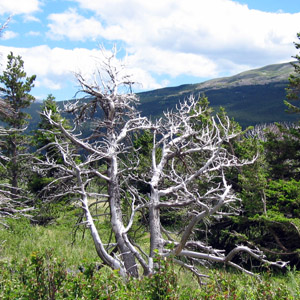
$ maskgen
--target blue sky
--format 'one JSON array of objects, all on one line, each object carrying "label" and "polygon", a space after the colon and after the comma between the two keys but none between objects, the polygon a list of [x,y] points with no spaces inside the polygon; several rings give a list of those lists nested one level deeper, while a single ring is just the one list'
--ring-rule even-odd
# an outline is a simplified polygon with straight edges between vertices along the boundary
[{"label": "blue sky", "polygon": [[0,23],[4,23],[8,16],[12,15],[12,19],[0,39],[0,72],[5,68],[7,55],[11,50],[16,55],[21,55],[25,63],[25,69],[28,75],[37,74],[36,86],[31,93],[38,99],[44,99],[51,92],[58,100],[71,99],[79,88],[73,73],[81,73],[87,80],[91,80],[101,58],[99,44],[110,50],[115,43],[119,50],[119,58],[124,59],[129,73],[138,84],[135,91],[146,90],[189,83],[195,83],[218,77],[233,75],[242,71],[271,64],[290,61],[296,50],[293,44],[296,40],[296,35],[300,30],[300,9],[299,0],[280,1],[276,0],[243,0],[237,1],[223,0],[61,0],[0,0]]}]

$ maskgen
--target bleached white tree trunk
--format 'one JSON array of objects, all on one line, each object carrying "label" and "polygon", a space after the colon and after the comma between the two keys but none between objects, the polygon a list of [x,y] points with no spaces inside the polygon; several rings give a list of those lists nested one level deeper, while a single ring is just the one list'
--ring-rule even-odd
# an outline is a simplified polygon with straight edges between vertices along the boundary
[{"label": "bleached white tree trunk", "polygon": [[[148,199],[150,235],[150,246],[149,261],[152,270],[154,257],[157,252],[163,256],[170,256],[175,257],[175,261],[198,274],[194,266],[182,262],[181,257],[188,257],[194,261],[205,260],[225,263],[243,269],[231,261],[236,254],[244,251],[257,259],[261,258],[257,252],[246,247],[238,247],[225,257],[224,252],[213,248],[200,241],[195,241],[195,231],[197,224],[212,216],[221,216],[231,211],[236,212],[234,206],[239,201],[233,192],[232,188],[227,182],[225,174],[230,168],[243,166],[254,162],[255,158],[250,161],[241,161],[227,150],[226,145],[241,133],[233,128],[228,117],[211,117],[205,98],[198,101],[191,95],[187,100],[182,103],[175,112],[165,113],[165,118],[158,121],[155,127],[153,136],[152,163],[151,172],[143,177],[144,182],[150,186],[151,191]],[[187,221],[185,228],[180,228],[179,232],[169,232],[161,225],[161,211],[164,207],[175,213],[179,209],[186,214]],[[207,187],[206,191],[201,191],[199,181],[205,182]],[[278,267],[286,264],[279,262]],[[174,245],[171,251],[169,245]]]},{"label": "bleached white tree trunk", "polygon": [[[60,145],[59,140],[55,143],[64,158],[64,166],[59,167],[67,174],[76,178],[78,186],[67,193],[80,193],[82,206],[86,220],[86,224],[90,229],[99,257],[107,264],[115,269],[120,269],[121,274],[128,274],[137,278],[138,272],[137,259],[143,266],[147,274],[147,267],[142,257],[130,241],[128,234],[131,225],[125,225],[122,210],[122,203],[125,191],[121,189],[120,182],[126,180],[122,174],[124,170],[124,161],[120,157],[130,149],[130,143],[127,139],[135,132],[150,127],[150,123],[135,110],[135,105],[138,100],[135,95],[130,92],[132,83],[127,75],[122,74],[122,66],[116,58],[116,52],[114,48],[112,53],[108,54],[103,50],[103,54],[106,55],[102,71],[98,77],[98,82],[87,82],[80,74],[76,74],[83,92],[89,96],[87,101],[67,104],[66,109],[76,115],[75,122],[82,124],[87,120],[93,124],[93,129],[90,136],[84,138],[73,133],[51,119],[51,110],[43,113],[50,123],[60,129],[64,136],[77,147],[85,151],[84,160],[80,163],[76,162],[76,155],[66,146]],[[103,195],[94,194],[94,197],[101,198],[108,203],[111,226],[115,243],[118,250],[117,254],[110,254],[97,232],[93,217],[86,199],[91,195],[87,191],[89,183],[97,178],[105,182],[107,194]],[[93,166],[96,162],[106,166],[105,171],[101,172]],[[97,112],[101,114],[102,119],[96,120],[94,117]],[[50,160],[43,167],[50,167],[54,163]],[[103,79],[102,75],[108,77],[108,81]],[[124,89],[128,89],[129,93],[124,93]]]},{"label": "bleached white tree trunk", "polygon": [[[39,166],[46,169],[53,168],[60,170],[60,176],[55,182],[71,179],[74,184],[62,193],[78,195],[82,210],[85,216],[83,224],[89,228],[98,254],[102,261],[114,269],[118,269],[123,276],[128,275],[138,277],[140,268],[146,276],[154,271],[154,255],[173,257],[174,261],[201,277],[194,264],[204,260],[225,263],[243,269],[232,262],[233,257],[241,252],[245,252],[257,259],[267,262],[256,249],[239,246],[226,256],[222,250],[214,249],[201,241],[195,240],[194,232],[198,223],[212,216],[221,216],[234,209],[234,204],[238,201],[226,179],[226,170],[233,167],[238,167],[253,161],[240,161],[226,149],[226,143],[238,136],[227,117],[212,117],[205,99],[198,101],[192,96],[181,104],[175,112],[169,112],[161,119],[153,123],[139,115],[134,106],[138,99],[131,91],[132,83],[116,59],[115,48],[112,53],[106,57],[103,70],[97,75],[100,81],[88,82],[80,74],[76,75],[82,90],[89,97],[84,101],[66,105],[66,110],[75,114],[75,123],[82,125],[87,120],[94,126],[90,136],[84,137],[64,128],[62,124],[52,120],[50,111],[43,111],[44,115],[52,125],[60,129],[60,135],[77,147],[71,147],[57,136],[57,140],[48,147],[56,146],[63,158],[63,164],[59,164],[48,157],[46,161],[38,161]],[[139,156],[133,154],[132,141],[133,134],[144,130],[150,130],[153,135],[152,151],[150,159],[151,165],[148,172],[142,173],[139,167]],[[107,203],[109,208],[109,219],[113,238],[109,241],[104,241],[97,229],[92,207],[98,203]],[[149,231],[150,235],[149,254],[134,238],[134,234],[130,235],[133,225],[137,220],[137,215],[141,210],[149,215]],[[166,230],[161,223],[161,211],[164,207],[175,212],[180,209],[186,214],[186,226],[180,230],[180,234]],[[149,195],[142,195],[136,187],[136,183],[141,181],[151,188]],[[102,182],[105,187],[102,193],[91,191],[90,186],[94,181]],[[75,148],[85,152],[79,160]],[[207,186],[206,190],[200,189],[200,184]],[[271,264],[279,266],[285,265],[279,262]],[[97,110],[101,112],[100,118],[96,117]],[[191,263],[181,260],[186,257]],[[123,203],[127,208],[126,217]],[[118,251],[110,251],[113,246]]]},{"label": "bleached white tree trunk", "polygon": [[[6,218],[16,218],[25,217],[32,220],[34,219],[32,212],[35,210],[33,202],[33,197],[28,192],[21,188],[16,189],[10,183],[0,182],[0,224],[5,227],[9,227],[5,221]],[[9,129],[5,129],[2,127],[0,127],[0,139],[9,135],[18,133],[23,130]],[[6,164],[11,161],[11,158],[6,156],[0,152],[0,167],[6,170]],[[0,99],[0,113],[5,114],[10,114],[11,110],[7,105],[1,103]],[[0,146],[3,144],[0,140]]]},{"label": "bleached white tree trunk", "polygon": [[[212,117],[199,131],[195,126],[195,121],[206,114],[207,107],[199,105],[192,95],[188,100],[181,104],[177,112],[173,113],[167,113],[164,123],[157,126],[157,131],[154,137],[152,156],[152,175],[148,183],[151,187],[151,193],[149,201],[150,214],[151,251],[150,256],[153,257],[153,250],[158,249],[161,254],[166,253],[164,246],[173,241],[163,239],[162,236],[160,220],[160,209],[166,207],[171,209],[182,208],[191,208],[192,214],[191,220],[183,232],[181,239],[172,253],[179,256],[186,245],[193,232],[194,227],[203,219],[215,213],[226,204],[235,200],[233,195],[229,193],[230,189],[227,185],[222,168],[235,166],[241,164],[234,157],[230,157],[223,146],[225,140],[235,137],[237,133],[230,133],[229,122],[226,125],[221,123],[217,125]],[[198,194],[198,187],[195,181],[202,177],[206,179],[208,183],[218,176],[216,172],[221,173],[222,184],[219,182],[216,187],[211,188],[203,195]],[[205,158],[204,162],[197,167],[193,159],[197,157],[197,152]],[[225,131],[222,137],[220,127]],[[210,203],[209,199],[214,199],[214,204]],[[157,158],[158,149],[162,149]],[[169,200],[161,200],[162,197]]]}]

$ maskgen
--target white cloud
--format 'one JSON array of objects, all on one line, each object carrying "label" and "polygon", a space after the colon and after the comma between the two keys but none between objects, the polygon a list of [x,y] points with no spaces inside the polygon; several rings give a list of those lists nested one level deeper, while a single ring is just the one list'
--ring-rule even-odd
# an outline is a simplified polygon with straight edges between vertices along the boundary
[{"label": "white cloud", "polygon": [[62,86],[60,82],[54,82],[54,81],[47,78],[44,78],[42,83],[40,85],[47,87],[52,90],[59,90],[63,87]]},{"label": "white cloud", "polygon": [[24,17],[24,21],[27,22],[36,22],[41,23],[41,20],[38,18],[32,15],[25,15]]},{"label": "white cloud", "polygon": [[6,64],[6,58],[7,54],[11,51],[16,55],[20,55],[24,61],[24,67],[26,72],[28,76],[35,74],[37,75],[37,79],[38,81],[37,86],[42,86],[47,87],[50,82],[53,87],[58,86],[59,83],[62,87],[62,82],[71,78],[72,76],[72,50],[65,50],[56,48],[52,49],[45,45],[31,48],[16,48],[0,46],[0,53],[2,53],[2,69]]},{"label": "white cloud", "polygon": [[39,10],[40,3],[39,0],[1,0],[0,3],[0,15],[7,14],[7,13],[12,14],[30,14],[35,12]]},{"label": "white cloud", "polygon": [[[198,77],[200,81],[205,78],[234,74],[243,70],[278,62],[288,61],[295,52],[293,42],[300,27],[300,14],[270,13],[250,9],[246,6],[230,0],[153,0],[149,1],[141,0],[72,0],[78,3],[78,9],[70,8],[61,13],[53,13],[48,16],[48,37],[54,40],[60,40],[61,45],[66,40],[87,42],[120,41],[128,55],[127,59],[129,70],[144,89],[158,88],[169,84],[169,80],[182,75]],[[22,55],[25,62],[25,68],[28,74],[37,74],[37,86],[63,90],[68,84],[76,85],[73,72],[81,72],[86,76],[93,74],[95,67],[94,59],[99,56],[99,51],[80,48],[73,49],[53,48],[44,45],[30,48],[13,48],[14,53]],[[0,0],[0,12],[18,11],[28,16],[39,9],[39,2],[35,0],[22,1],[12,0]],[[0,53],[8,52],[8,48],[0,47]],[[38,35],[39,31],[30,31],[28,35]],[[17,11],[16,3],[20,4]],[[31,18],[32,22],[39,19]],[[82,44],[83,48],[88,44]]]},{"label": "white cloud", "polygon": [[7,30],[6,29],[1,37],[1,39],[6,40],[12,39],[18,36],[18,33],[11,31]]},{"label": "white cloud", "polygon": [[216,69],[216,65],[213,61],[208,59],[200,54],[198,55],[191,53],[178,52],[150,47],[149,47],[139,50],[128,56],[128,60],[131,66],[138,66],[143,69],[160,74],[169,74],[175,77],[182,74],[201,77],[217,75]]},{"label": "white cloud", "polygon": [[41,32],[37,31],[30,31],[25,35],[30,36],[41,36]]},{"label": "white cloud", "polygon": [[92,52],[86,49],[78,49],[70,50],[59,48],[54,48],[52,49],[45,45],[30,48],[16,49],[20,54],[23,58],[25,62],[28,66],[27,68],[31,73],[35,73],[41,76],[54,75],[59,77],[62,76],[73,76],[72,73],[76,71],[76,69],[81,67],[80,63],[87,60],[84,57],[86,54]]},{"label": "white cloud", "polygon": [[[36,87],[54,90],[64,89],[71,85],[72,85],[75,92],[78,90],[78,84],[75,78],[75,73],[80,73],[88,80],[93,80],[96,69],[101,65],[101,51],[97,49],[90,50],[82,48],[77,48],[70,50],[59,48],[51,48],[45,45],[29,48],[15,48],[0,46],[0,53],[2,53],[0,67],[2,64],[2,71],[6,64],[6,59],[7,55],[11,50],[16,55],[20,55],[24,61],[24,67],[27,74],[29,76],[33,74],[37,75]],[[162,87],[152,77],[149,72],[145,71],[140,68],[135,68],[128,63],[128,72],[133,75],[133,79],[135,80],[143,86],[143,88],[152,89]],[[73,94],[69,95],[70,99],[73,95]]]},{"label": "white cloud", "polygon": [[166,86],[167,81],[163,81],[162,83],[157,82],[150,73],[145,70],[141,68],[132,68],[128,67],[128,74],[132,76],[131,78],[135,83],[134,90],[149,90],[163,88],[161,87]]},{"label": "white cloud", "polygon": [[100,36],[102,29],[101,23],[96,20],[94,17],[87,19],[79,15],[75,9],[70,9],[64,13],[56,14],[52,14],[48,17],[51,22],[53,22],[48,25],[49,29],[48,36],[53,39],[58,40],[62,39],[67,36],[69,39],[77,41],[80,40],[82,41],[87,39],[91,39],[95,40],[96,38]]},{"label": "white cloud", "polygon": [[[77,16],[79,22],[74,19],[73,27],[85,33],[81,36],[123,41],[131,55],[137,55],[136,62],[144,60],[143,67],[153,71],[165,72],[173,77],[185,72],[195,76],[202,76],[207,71],[207,75],[217,72],[225,72],[228,65],[244,66],[258,66],[276,62],[289,60],[294,50],[293,42],[300,27],[300,14],[270,13],[250,9],[246,6],[230,0],[187,0],[183,1],[165,0],[154,0],[150,1],[138,0],[104,0],[100,1],[88,0],[74,0],[80,4],[81,9],[89,10],[97,15],[99,19],[98,25],[101,30],[78,25],[91,20]],[[72,39],[72,31],[69,27],[64,36]],[[155,58],[147,55],[155,51]],[[218,65],[223,61],[227,61],[229,63]],[[56,25],[52,23],[54,31]],[[215,70],[217,64],[219,69]]]}]

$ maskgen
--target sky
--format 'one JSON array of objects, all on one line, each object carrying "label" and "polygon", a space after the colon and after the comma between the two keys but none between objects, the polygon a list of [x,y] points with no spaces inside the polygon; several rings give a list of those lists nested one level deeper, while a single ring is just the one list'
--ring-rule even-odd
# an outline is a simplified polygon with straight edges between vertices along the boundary
[{"label": "sky", "polygon": [[118,50],[118,58],[124,60],[128,72],[137,83],[134,92],[190,83],[198,83],[214,78],[233,75],[243,71],[268,65],[291,61],[291,57],[297,53],[293,42],[297,42],[297,32],[300,32],[300,9],[299,0],[158,0],[0,0],[0,23],[4,24],[8,17],[12,17],[0,40],[0,73],[6,68],[7,54],[11,51],[16,55],[21,55],[28,76],[35,74],[37,78],[32,93],[39,100],[45,99],[51,92],[59,101],[74,98],[79,87],[74,74],[79,73],[87,80],[91,80],[101,60],[100,46],[110,50],[115,45]]}]

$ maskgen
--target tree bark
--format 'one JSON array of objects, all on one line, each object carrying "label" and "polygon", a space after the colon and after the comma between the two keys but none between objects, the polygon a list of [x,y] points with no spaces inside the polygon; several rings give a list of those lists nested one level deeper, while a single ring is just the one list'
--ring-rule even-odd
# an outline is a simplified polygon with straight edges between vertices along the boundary
[{"label": "tree bark", "polygon": [[152,259],[155,255],[155,248],[160,253],[162,253],[163,247],[161,230],[160,217],[160,209],[158,206],[159,200],[159,196],[157,190],[155,190],[152,186],[151,191],[151,200],[149,210],[150,235],[150,256]]},{"label": "tree bark", "polygon": [[12,194],[13,194],[12,198],[14,199],[18,198],[19,190],[19,185],[18,174],[19,176],[18,164],[17,160],[18,154],[16,143],[14,139],[10,139],[11,153],[12,154],[11,161],[11,165],[10,169],[11,175],[10,181],[12,188]]},{"label": "tree bark", "polygon": [[124,227],[122,217],[121,203],[119,182],[118,175],[118,169],[117,156],[113,155],[109,163],[110,165],[108,169],[108,176],[110,179],[108,186],[109,201],[111,213],[111,219],[112,229],[115,235],[117,246],[122,257],[126,271],[132,276],[138,278],[138,270],[134,255],[126,245],[126,243],[122,235],[124,231]]}]

